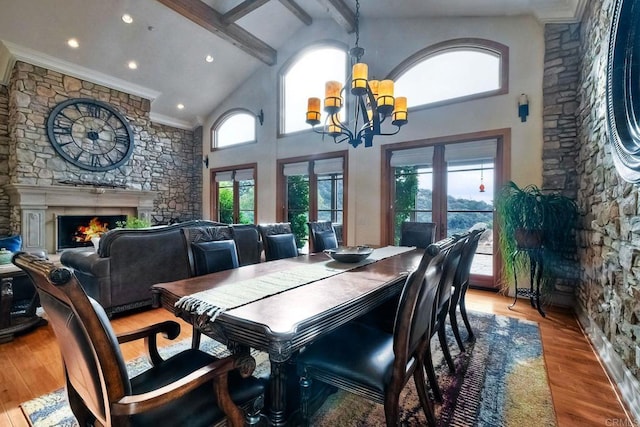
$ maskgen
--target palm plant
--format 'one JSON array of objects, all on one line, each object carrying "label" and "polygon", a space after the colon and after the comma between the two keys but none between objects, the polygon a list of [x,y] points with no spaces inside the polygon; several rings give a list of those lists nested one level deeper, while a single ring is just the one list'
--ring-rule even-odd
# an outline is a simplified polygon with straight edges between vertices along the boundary
[{"label": "palm plant", "polygon": [[558,193],[544,193],[536,185],[530,185],[520,188],[510,180],[501,190],[496,199],[496,209],[499,226],[499,246],[503,256],[503,277],[506,281],[504,287],[513,282],[515,276],[528,271],[532,254],[531,249],[542,249],[542,255],[546,266],[541,277],[542,289],[549,289],[555,280],[558,269],[551,267],[557,262],[565,260],[576,252],[575,231],[578,224],[579,210],[574,200]]}]

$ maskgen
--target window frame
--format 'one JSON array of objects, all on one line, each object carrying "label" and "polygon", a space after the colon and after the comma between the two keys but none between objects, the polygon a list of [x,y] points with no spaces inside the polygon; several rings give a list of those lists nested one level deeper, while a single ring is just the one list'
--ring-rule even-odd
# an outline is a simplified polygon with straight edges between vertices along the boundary
[{"label": "window frame", "polygon": [[[348,80],[351,66],[348,52],[349,48],[347,44],[333,40],[321,40],[303,48],[290,57],[283,65],[278,72],[278,91],[276,111],[277,111],[277,132],[276,136],[278,139],[288,136],[311,132],[313,131],[311,126],[307,129],[289,132],[284,132],[285,120],[285,106],[284,102],[285,92],[285,78],[288,70],[306,55],[317,49],[332,48],[345,51],[345,85]],[[348,112],[350,107],[349,102],[349,97],[345,97],[343,109]],[[303,116],[306,111],[301,111],[299,115]],[[350,115],[345,113],[345,120]],[[317,96],[323,97],[322,92]]]},{"label": "window frame", "polygon": [[417,65],[431,58],[448,52],[465,50],[484,51],[497,56],[500,61],[500,76],[499,74],[500,87],[496,89],[457,97],[425,104],[409,107],[409,111],[417,111],[432,108],[505,94],[509,93],[509,47],[496,41],[479,38],[459,38],[448,40],[430,45],[405,59],[388,74],[387,78],[396,81],[404,74]]},{"label": "window frame", "polygon": [[[218,117],[211,127],[210,132],[211,139],[210,152],[213,152],[219,150],[223,150],[235,147],[258,143],[257,142],[258,121],[255,113],[245,108],[233,108],[225,112]],[[254,139],[251,141],[245,141],[221,147],[217,147],[217,133],[219,128],[224,125],[225,122],[232,117],[240,114],[244,114],[252,116],[254,121]]]},{"label": "window frame", "polygon": [[[210,217],[215,221],[219,221],[218,201],[219,193],[219,184],[215,180],[216,173],[225,172],[232,172],[245,169],[253,169],[254,173],[254,224],[258,214],[257,204],[258,194],[257,163],[249,163],[247,164],[242,164],[217,168],[210,170]],[[240,212],[239,193],[239,182],[234,180],[233,183],[233,214],[234,224],[239,223]]]},{"label": "window frame", "polygon": [[343,237],[346,242],[347,230],[348,206],[348,150],[343,150],[314,155],[296,157],[277,160],[276,204],[276,222],[286,222],[287,200],[287,178],[284,174],[284,168],[285,164],[293,163],[310,162],[309,175],[309,221],[317,221],[317,175],[313,171],[313,161],[335,158],[343,158],[343,202],[342,217]]}]

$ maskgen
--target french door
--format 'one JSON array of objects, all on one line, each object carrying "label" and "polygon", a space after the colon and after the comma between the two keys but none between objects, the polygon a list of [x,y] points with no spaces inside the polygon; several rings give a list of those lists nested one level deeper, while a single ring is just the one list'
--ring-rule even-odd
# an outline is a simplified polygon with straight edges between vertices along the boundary
[{"label": "french door", "polygon": [[475,138],[470,140],[468,135],[459,139],[451,138],[440,141],[434,140],[414,142],[407,144],[395,144],[386,149],[383,168],[386,172],[387,183],[383,187],[387,216],[382,238],[389,244],[397,244],[399,240],[400,224],[405,221],[433,222],[437,224],[436,240],[479,227],[486,228],[477,249],[471,271],[473,285],[484,287],[497,287],[494,278],[499,270],[500,262],[493,241],[498,242],[494,226],[494,211],[493,202],[495,193],[505,180],[505,135],[508,131],[494,134],[474,134]]}]

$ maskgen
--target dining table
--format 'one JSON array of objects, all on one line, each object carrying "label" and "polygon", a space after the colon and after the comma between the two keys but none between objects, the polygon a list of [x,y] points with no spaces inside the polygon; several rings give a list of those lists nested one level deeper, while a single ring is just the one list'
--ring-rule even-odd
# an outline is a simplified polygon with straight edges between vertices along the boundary
[{"label": "dining table", "polygon": [[270,366],[269,383],[266,400],[266,412],[270,425],[280,426],[287,425],[299,399],[295,369],[295,355],[305,346],[342,325],[368,313],[399,295],[408,273],[418,266],[425,250],[412,247],[389,246],[375,249],[369,257],[357,263],[344,263],[333,260],[324,253],[305,255],[255,264],[172,282],[155,284],[151,287],[154,307],[163,307],[191,324],[204,334],[226,345],[232,353],[254,349],[268,353]]}]

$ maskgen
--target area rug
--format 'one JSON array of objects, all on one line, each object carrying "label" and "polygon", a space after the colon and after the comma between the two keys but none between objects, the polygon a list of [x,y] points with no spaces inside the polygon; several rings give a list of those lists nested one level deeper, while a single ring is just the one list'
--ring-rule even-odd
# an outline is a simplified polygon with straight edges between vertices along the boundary
[{"label": "area rug", "polygon": [[[435,406],[439,426],[525,426],[535,422],[536,426],[556,426],[556,421],[543,358],[539,330],[536,323],[505,317],[470,311],[469,315],[476,338],[473,343],[467,343],[466,353],[460,353],[450,330],[447,331],[450,347],[456,366],[456,374],[450,374],[440,352],[437,337],[432,343],[438,379],[444,398],[443,403]],[[338,392],[331,395],[310,421],[313,426],[332,427],[365,427],[385,425],[384,411],[382,406],[344,392]],[[21,404],[22,410],[33,427],[67,426],[78,427],[67,403],[65,391],[61,389]],[[402,417],[401,426],[425,426],[426,422],[415,388],[410,382],[401,395]],[[130,375],[135,375],[150,366],[144,357],[126,363]],[[202,348],[218,356],[227,354],[227,349],[211,340],[203,341]],[[269,367],[267,355],[255,351],[258,372],[268,371]],[[167,356],[188,347],[190,342],[184,341],[162,349],[162,354]],[[464,340],[467,334],[463,326],[461,332]]]}]

